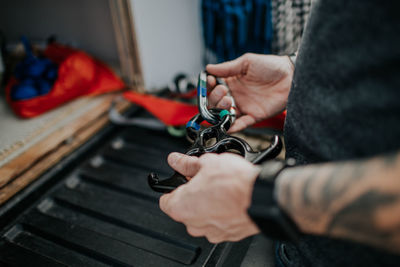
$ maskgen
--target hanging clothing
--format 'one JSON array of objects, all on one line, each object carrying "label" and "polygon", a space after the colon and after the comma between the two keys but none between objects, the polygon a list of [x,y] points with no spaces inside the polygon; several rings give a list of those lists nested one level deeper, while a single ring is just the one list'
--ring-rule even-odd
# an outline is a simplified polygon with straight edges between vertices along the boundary
[{"label": "hanging clothing", "polygon": [[202,7],[203,33],[206,48],[205,57],[205,63],[216,63],[234,59],[247,52],[267,54],[288,54],[297,51],[310,9],[312,0],[202,0]]},{"label": "hanging clothing", "polygon": [[274,37],[272,41],[272,53],[286,55],[297,51],[306,23],[311,7],[311,2],[314,0],[271,0],[272,13],[273,35]]},{"label": "hanging clothing", "polygon": [[271,0],[202,0],[203,33],[206,49],[206,63],[212,63],[221,62],[234,59],[247,52],[262,53],[267,54],[271,53],[271,47],[273,30],[271,12]]}]

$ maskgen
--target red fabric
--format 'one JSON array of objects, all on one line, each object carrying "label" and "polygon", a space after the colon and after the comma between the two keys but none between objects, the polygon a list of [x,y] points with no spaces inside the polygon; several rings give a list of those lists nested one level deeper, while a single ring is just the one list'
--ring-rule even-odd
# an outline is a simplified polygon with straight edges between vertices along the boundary
[{"label": "red fabric", "polygon": [[254,125],[253,126],[253,127],[258,128],[263,127],[275,129],[279,130],[283,130],[285,118],[286,118],[286,111],[283,112],[275,116],[265,120],[259,122]]},{"label": "red fabric", "polygon": [[124,83],[103,63],[94,59],[85,53],[68,47],[57,44],[50,44],[44,53],[46,57],[59,64],[58,77],[51,90],[48,94],[25,100],[19,100],[15,101],[11,99],[11,89],[18,81],[13,78],[9,81],[6,87],[6,99],[16,114],[22,117],[27,118],[34,117],[52,109],[80,96],[87,95],[95,95],[113,91],[119,90],[125,87]]},{"label": "red fabric", "polygon": [[125,98],[134,103],[144,108],[160,120],[165,124],[171,126],[176,126],[185,125],[192,117],[198,113],[198,108],[194,105],[166,99],[147,94],[140,94],[132,91],[128,91],[123,94]]},{"label": "red fabric", "polygon": [[[132,91],[128,91],[123,94],[125,98],[134,103],[144,108],[160,120],[165,124],[171,126],[178,126],[185,125],[192,117],[198,113],[198,109],[196,105],[193,105],[176,101],[166,99],[147,94],[140,94]],[[283,129],[284,122],[286,115],[286,111],[274,117],[260,122],[254,125],[254,127],[262,127],[271,128],[279,130]]]},{"label": "red fabric", "polygon": [[50,59],[55,63],[57,64],[61,64],[68,56],[76,52],[77,52],[77,50],[70,47],[66,46],[56,43],[52,43],[46,47],[46,49],[44,52],[44,56]]}]

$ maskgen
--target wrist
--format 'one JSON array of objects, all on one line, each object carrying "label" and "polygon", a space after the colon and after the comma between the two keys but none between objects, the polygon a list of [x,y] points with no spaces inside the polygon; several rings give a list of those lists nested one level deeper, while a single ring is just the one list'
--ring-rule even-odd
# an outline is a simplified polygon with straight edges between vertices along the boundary
[{"label": "wrist", "polygon": [[252,189],[254,185],[262,170],[262,168],[258,165],[253,165],[254,168],[252,170],[249,176],[248,177],[248,178],[250,182],[251,187]]},{"label": "wrist", "polygon": [[[323,234],[327,226],[327,223],[329,219],[329,212],[326,210],[320,208],[320,202],[314,200],[314,190],[309,189],[305,191],[300,185],[306,182],[305,178],[311,173],[316,172],[316,169],[312,170],[313,166],[307,167],[301,166],[303,167],[290,168],[282,171],[275,181],[275,198],[278,204],[290,217],[296,224],[302,233],[314,234],[318,235]],[[309,188],[313,188],[313,185],[309,184]],[[299,200],[300,193],[303,198]],[[301,201],[307,201],[306,204]]]},{"label": "wrist", "polygon": [[245,188],[245,198],[243,199],[246,199],[246,210],[250,208],[252,201],[252,195],[254,187],[254,186],[261,171],[261,169],[259,166],[255,165],[253,165],[254,168],[248,171],[248,174],[250,175],[246,175],[244,183],[241,184],[242,189]]},{"label": "wrist", "polygon": [[297,226],[294,222],[279,206],[275,194],[275,179],[284,168],[288,166],[288,162],[278,161],[271,161],[265,164],[264,164],[254,185],[252,196],[252,201],[248,213],[251,218],[262,232],[269,237],[275,239],[296,241],[299,237],[299,231]]}]

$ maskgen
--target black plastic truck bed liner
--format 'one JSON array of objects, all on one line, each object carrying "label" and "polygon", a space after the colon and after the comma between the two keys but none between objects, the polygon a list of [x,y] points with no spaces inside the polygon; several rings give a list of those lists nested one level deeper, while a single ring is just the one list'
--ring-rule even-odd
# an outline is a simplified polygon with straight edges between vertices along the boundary
[{"label": "black plastic truck bed liner", "polygon": [[172,137],[165,132],[150,130],[136,127],[122,128],[110,125],[82,147],[62,161],[0,209],[1,238],[0,243],[0,266],[185,266],[240,266],[251,240],[249,239],[236,243],[211,244],[204,238],[194,238],[188,235],[183,225],[175,222],[160,211],[158,204],[159,194],[152,191],[147,184],[147,176],[150,171],[157,171],[163,178],[173,173],[166,161],[166,157],[170,151],[184,151],[189,145],[185,140]]}]

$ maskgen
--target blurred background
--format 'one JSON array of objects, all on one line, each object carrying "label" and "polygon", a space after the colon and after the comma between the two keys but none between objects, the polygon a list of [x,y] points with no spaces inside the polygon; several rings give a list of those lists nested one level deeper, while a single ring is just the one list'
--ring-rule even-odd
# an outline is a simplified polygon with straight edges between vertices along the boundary
[{"label": "blurred background", "polygon": [[[310,8],[311,0],[172,0],[165,1],[155,0],[88,0],[76,1],[60,0],[56,1],[46,0],[14,0],[0,2],[0,27],[2,54],[1,72],[5,71],[8,56],[17,49],[21,36],[25,36],[36,46],[44,48],[49,37],[55,36],[58,42],[78,48],[103,61],[124,76],[125,81],[133,84],[135,79],[141,79],[147,91],[153,91],[168,85],[177,73],[184,73],[195,76],[207,64],[233,59],[246,52],[284,54],[289,54],[296,51]],[[127,68],[122,62],[128,57],[139,63],[134,72],[142,76],[134,78]],[[121,48],[132,43],[132,37],[137,45],[137,50]],[[131,25],[134,29],[122,30]]]},{"label": "blurred background", "polygon": [[[312,0],[100,0],[82,0],[78,1],[64,0],[14,0],[0,2],[0,167],[18,156],[54,131],[68,125],[72,121],[83,118],[85,114],[104,114],[110,104],[102,104],[110,93],[126,91],[156,94],[167,92],[174,94],[171,98],[193,91],[196,87],[198,74],[209,63],[217,63],[236,58],[247,52],[287,55],[296,51],[309,13]],[[94,95],[106,95],[103,97],[86,97]],[[142,105],[148,100],[142,98]],[[188,101],[194,104],[193,98]]]}]

